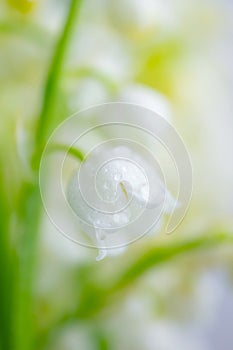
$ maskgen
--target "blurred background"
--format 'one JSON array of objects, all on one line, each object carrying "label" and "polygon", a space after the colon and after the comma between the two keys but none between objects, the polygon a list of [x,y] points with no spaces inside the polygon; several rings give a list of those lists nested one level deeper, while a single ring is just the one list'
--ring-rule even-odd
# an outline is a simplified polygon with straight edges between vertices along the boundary
[{"label": "blurred background", "polygon": [[[129,350],[233,350],[233,97],[233,2],[229,0],[84,0],[0,0],[0,7],[0,208],[0,350],[65,350],[116,350],[120,349]],[[192,159],[194,174],[193,198],[188,213],[179,229],[171,237],[162,232],[132,245],[120,256],[96,262],[94,250],[81,247],[64,238],[49,221],[42,207],[38,184],[38,167],[41,151],[52,130],[64,119],[83,108],[111,101],[122,101],[136,103],[154,110],[171,121],[183,138]]]}]

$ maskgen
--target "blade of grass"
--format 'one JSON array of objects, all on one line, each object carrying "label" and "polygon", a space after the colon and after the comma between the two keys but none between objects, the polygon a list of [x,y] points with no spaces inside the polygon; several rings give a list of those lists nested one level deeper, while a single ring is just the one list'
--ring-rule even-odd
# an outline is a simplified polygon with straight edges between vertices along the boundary
[{"label": "blade of grass", "polygon": [[10,225],[10,214],[9,207],[5,193],[4,179],[0,172],[0,246],[1,250],[0,259],[0,320],[0,349],[12,349],[12,307],[13,297],[12,299],[13,291],[13,255],[10,246],[9,223]]},{"label": "blade of grass", "polygon": [[18,224],[17,233],[19,236],[19,241],[17,247],[17,268],[15,296],[14,329],[14,350],[32,350],[34,347],[35,328],[34,330],[34,304],[34,274],[36,274],[36,267],[39,221],[41,208],[39,188],[36,183],[24,183],[21,190],[18,213]]},{"label": "blade of grass", "polygon": [[76,17],[77,10],[81,4],[81,0],[71,0],[66,20],[61,34],[56,45],[53,57],[51,61],[46,82],[41,111],[38,121],[36,133],[36,147],[35,152],[36,156],[35,179],[32,183],[23,182],[18,202],[19,204],[18,214],[20,237],[20,241],[18,255],[18,278],[17,276],[18,285],[16,297],[17,303],[15,318],[15,325],[14,350],[31,350],[35,348],[35,338],[34,305],[34,285],[36,270],[36,260],[41,204],[38,181],[38,169],[40,156],[39,152],[42,148],[54,117],[53,113],[57,95],[58,88],[63,62]]}]

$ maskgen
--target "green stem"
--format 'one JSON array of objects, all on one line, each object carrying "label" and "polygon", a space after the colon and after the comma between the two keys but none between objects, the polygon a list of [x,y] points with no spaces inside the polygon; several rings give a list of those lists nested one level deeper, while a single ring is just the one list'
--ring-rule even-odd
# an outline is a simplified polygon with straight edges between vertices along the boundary
[{"label": "green stem", "polygon": [[105,86],[108,91],[113,95],[114,95],[118,92],[119,88],[118,84],[112,79],[108,76],[102,72],[94,68],[90,67],[84,67],[77,68],[67,72],[66,75],[68,78],[77,79],[84,77],[84,78],[89,77],[93,78],[97,80]]},{"label": "green stem", "polygon": [[49,146],[48,151],[51,152],[62,152],[66,153],[70,155],[79,161],[83,162],[82,161],[86,158],[85,157],[82,151],[74,147],[70,147],[64,144],[53,144]]},{"label": "green stem", "polygon": [[44,144],[50,128],[53,117],[54,108],[55,104],[58,85],[60,79],[64,61],[66,54],[67,49],[73,28],[75,24],[75,20],[77,15],[77,12],[81,5],[81,0],[72,0],[70,6],[66,22],[56,46],[50,65],[44,91],[44,95],[43,102],[40,115],[38,122],[36,133],[36,145],[40,147]]}]

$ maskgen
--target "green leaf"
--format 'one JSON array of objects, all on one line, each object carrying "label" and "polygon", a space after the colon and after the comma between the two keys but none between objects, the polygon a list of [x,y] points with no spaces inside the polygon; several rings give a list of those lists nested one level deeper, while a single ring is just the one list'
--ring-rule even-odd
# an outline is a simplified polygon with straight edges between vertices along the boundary
[{"label": "green leaf", "polygon": [[[91,321],[96,318],[110,305],[116,305],[120,300],[122,303],[122,296],[127,296],[127,290],[130,290],[141,277],[151,269],[172,261],[180,257],[216,249],[229,245],[233,247],[233,234],[226,232],[209,232],[208,234],[190,239],[180,240],[174,242],[172,239],[167,244],[163,244],[151,246],[151,245],[133,255],[130,253],[128,262],[127,257],[127,253],[123,258],[125,262],[122,264],[119,259],[115,260],[116,267],[112,262],[111,271],[115,271],[115,275],[107,275],[103,276],[105,272],[104,268],[105,264],[101,263],[89,265],[80,268],[85,270],[85,274],[80,284],[79,279],[79,292],[81,293],[77,301],[77,306],[75,310],[65,315],[55,323],[51,325],[41,337],[43,344],[48,342],[54,331],[58,331],[68,323],[80,321],[81,323],[85,319]],[[99,277],[102,276],[102,284]],[[119,269],[119,263],[121,264]]]}]

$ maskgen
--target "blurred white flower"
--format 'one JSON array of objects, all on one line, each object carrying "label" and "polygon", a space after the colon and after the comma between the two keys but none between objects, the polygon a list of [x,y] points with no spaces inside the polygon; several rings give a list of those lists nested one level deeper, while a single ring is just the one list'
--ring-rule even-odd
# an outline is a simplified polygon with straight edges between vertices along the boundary
[{"label": "blurred white flower", "polygon": [[161,27],[166,29],[173,25],[174,22],[176,22],[176,15],[177,9],[174,5],[170,0],[162,1],[146,0],[142,1],[134,0],[123,0],[115,1],[113,0],[108,2],[107,6],[112,20],[117,26],[121,26],[123,30],[131,32],[131,34],[137,33],[142,34],[152,30],[157,29]]},{"label": "blurred white flower", "polygon": [[121,90],[119,97],[119,101],[136,104],[152,110],[161,116],[168,120],[172,120],[172,108],[168,99],[161,93],[147,86],[139,84],[128,85]]},{"label": "blurred white flower", "polygon": [[107,77],[117,84],[121,84],[133,76],[135,69],[135,65],[133,57],[131,57],[128,45],[122,39],[122,38],[108,28],[98,25],[88,23],[83,25],[78,31],[77,35],[74,36],[67,64],[71,69],[80,68],[81,67],[90,68]]},{"label": "blurred white flower", "polygon": [[79,82],[78,86],[77,86],[73,89],[74,93],[72,95],[71,93],[70,103],[69,103],[71,110],[76,111],[82,109],[87,108],[93,105],[104,103],[109,100],[108,99],[108,93],[102,83],[95,79],[91,78],[85,78]]},{"label": "blurred white flower", "polygon": [[64,2],[60,0],[45,0],[47,1],[41,0],[43,1],[37,1],[36,11],[34,15],[35,22],[37,22],[44,27],[51,33],[56,33],[60,28],[64,20],[64,14],[66,13],[67,9],[67,4]]},{"label": "blurred white flower", "polygon": [[[138,232],[139,236],[145,233],[157,230],[161,222],[162,214],[169,213],[174,204],[173,198],[168,191],[159,176],[156,168],[149,161],[126,146],[119,146],[114,148],[105,148],[92,154],[81,166],[78,171],[72,178],[69,184],[67,197],[72,209],[78,217],[84,232],[88,234],[99,249],[99,255],[96,260],[100,260],[112,253],[116,253],[116,249],[110,249],[115,246],[107,238],[112,234],[121,231],[125,232],[125,246],[132,238],[127,238],[127,234]],[[124,248],[124,244],[119,246]],[[144,219],[142,217],[147,214]]]}]

